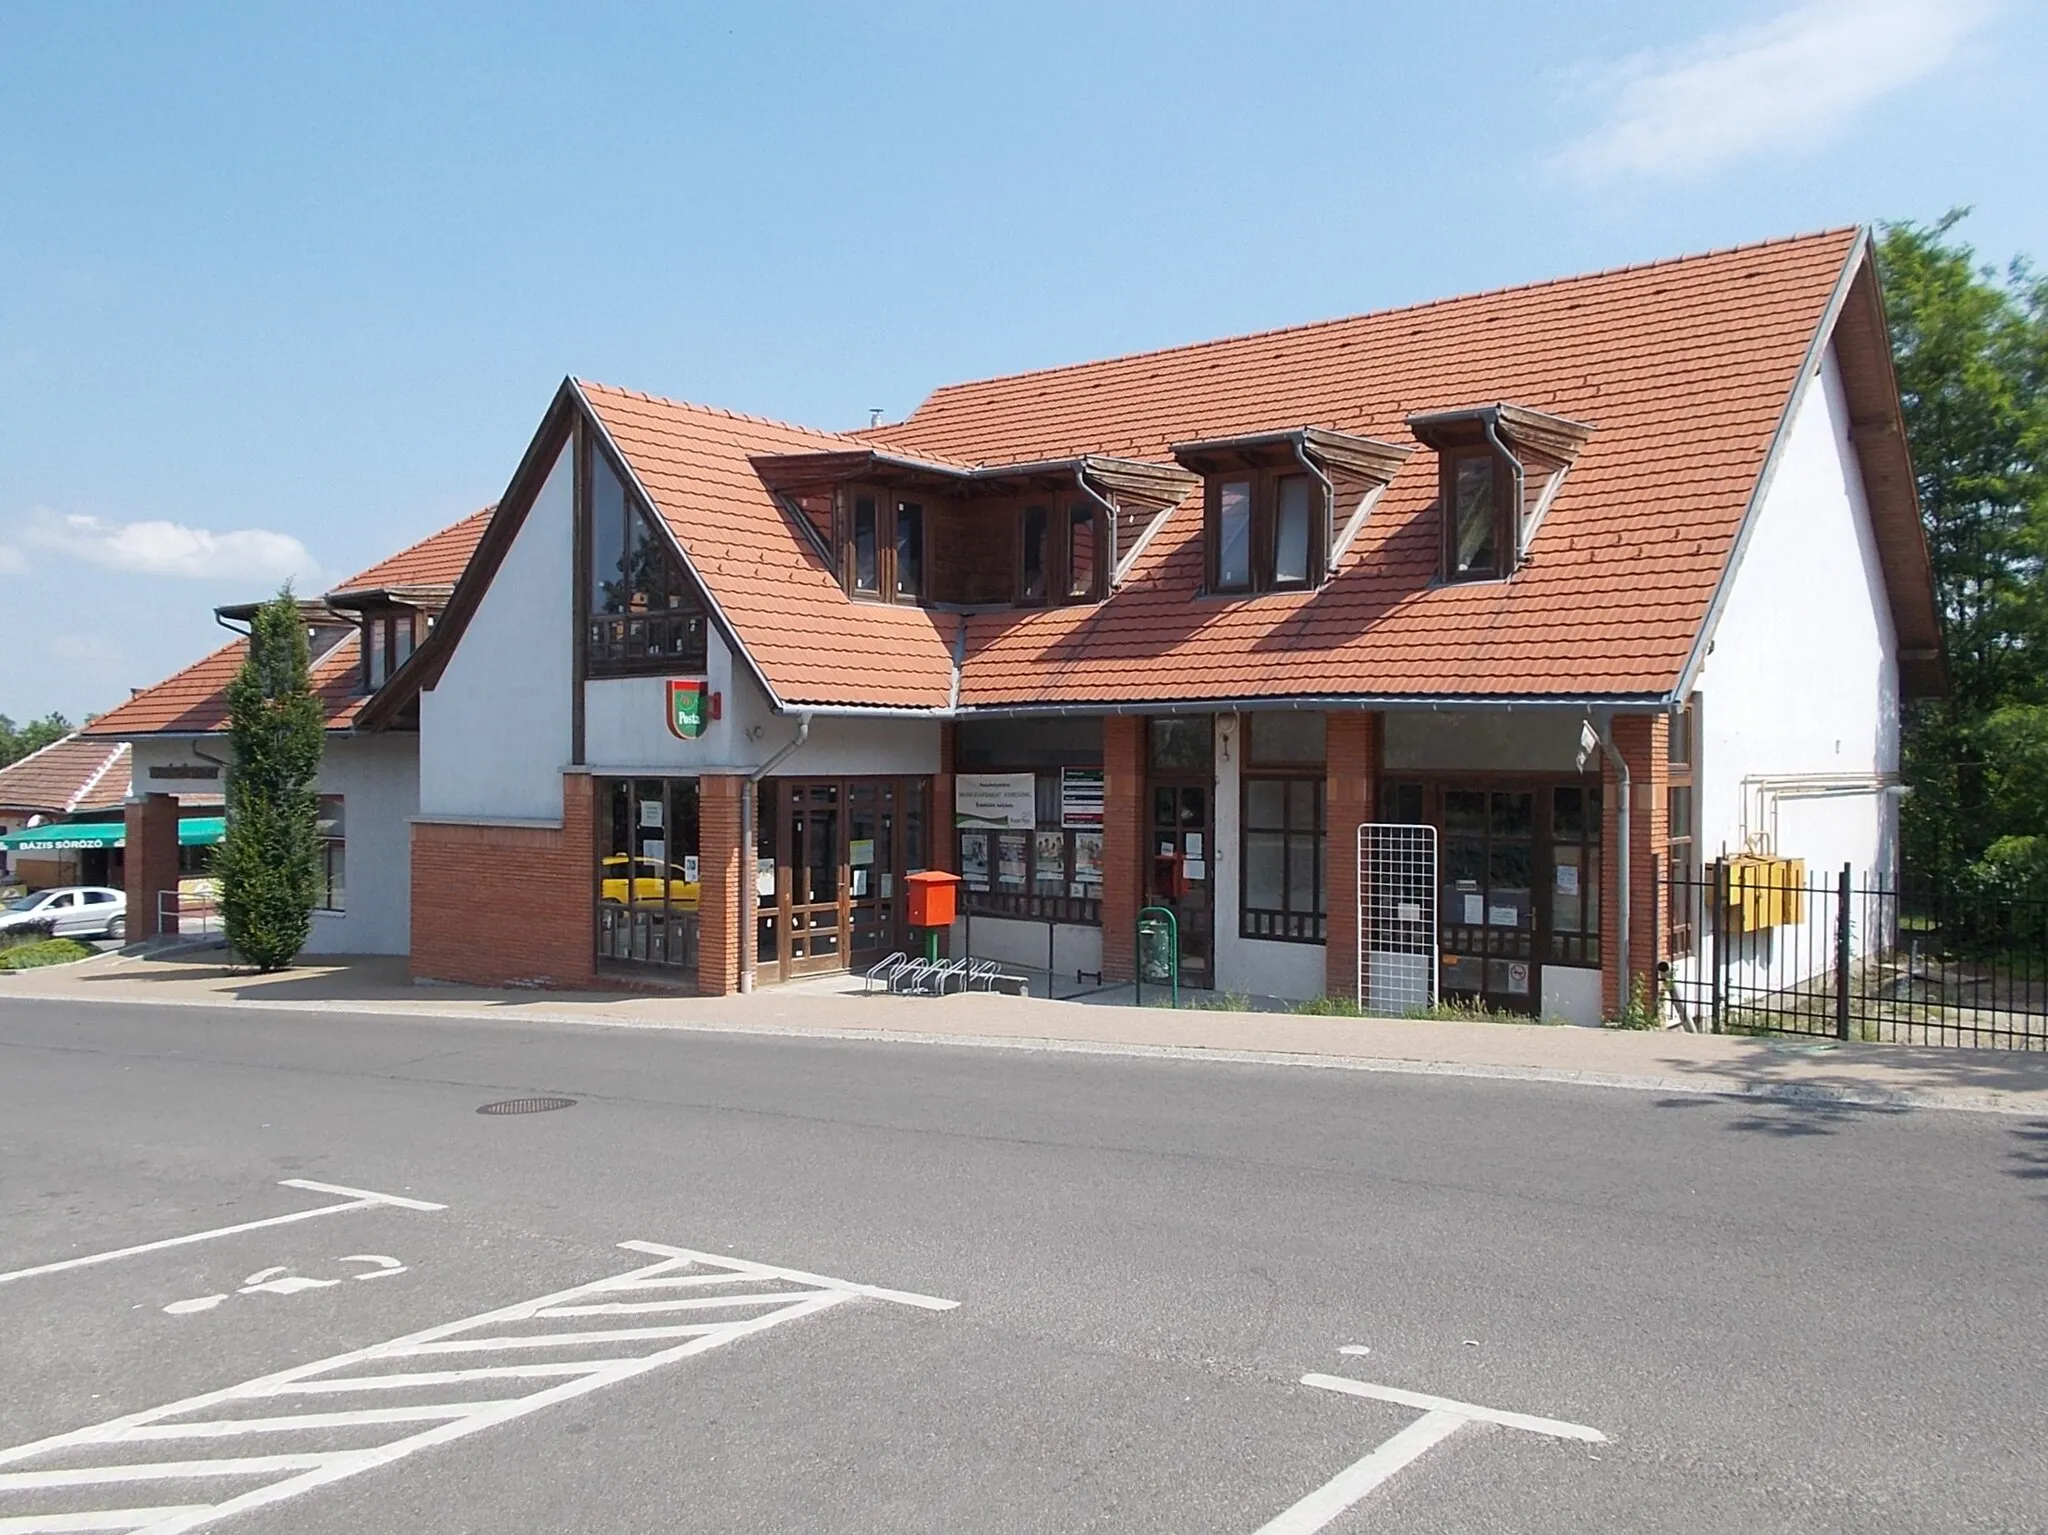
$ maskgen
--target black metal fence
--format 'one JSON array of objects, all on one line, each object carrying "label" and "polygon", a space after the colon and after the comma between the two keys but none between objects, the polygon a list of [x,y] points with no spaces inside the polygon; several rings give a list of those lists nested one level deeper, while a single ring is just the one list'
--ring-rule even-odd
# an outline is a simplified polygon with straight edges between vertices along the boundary
[{"label": "black metal fence", "polygon": [[1660,1000],[1685,1025],[1714,1032],[1803,1034],[1862,1041],[2048,1050],[2048,902],[2001,899],[1916,884],[1858,881],[1850,867],[1818,878],[1785,864],[1761,868],[1757,859],[1710,863],[1702,873],[1663,875],[1666,918],[1660,934]]}]

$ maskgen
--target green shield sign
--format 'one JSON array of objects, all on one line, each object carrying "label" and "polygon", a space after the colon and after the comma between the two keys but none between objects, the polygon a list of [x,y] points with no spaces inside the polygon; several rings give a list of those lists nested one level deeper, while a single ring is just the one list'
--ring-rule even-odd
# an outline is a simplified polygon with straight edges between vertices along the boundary
[{"label": "green shield sign", "polygon": [[667,712],[668,728],[678,739],[695,740],[703,734],[707,719],[708,683],[704,679],[672,680],[667,682]]}]

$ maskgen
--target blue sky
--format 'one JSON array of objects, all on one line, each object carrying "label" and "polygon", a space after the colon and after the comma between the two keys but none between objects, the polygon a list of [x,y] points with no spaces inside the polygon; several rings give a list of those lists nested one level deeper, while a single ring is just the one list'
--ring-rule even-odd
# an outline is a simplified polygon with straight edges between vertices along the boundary
[{"label": "blue sky", "polygon": [[1834,225],[1976,208],[1963,230],[1988,260],[2048,251],[2034,112],[2048,71],[2048,8],[2028,0],[1753,0],[1553,4],[814,6],[32,4],[0,0],[8,84],[0,108],[0,714],[99,711],[218,641],[212,605],[335,581],[496,497],[565,373],[827,427],[902,415],[940,383],[1268,327]]}]

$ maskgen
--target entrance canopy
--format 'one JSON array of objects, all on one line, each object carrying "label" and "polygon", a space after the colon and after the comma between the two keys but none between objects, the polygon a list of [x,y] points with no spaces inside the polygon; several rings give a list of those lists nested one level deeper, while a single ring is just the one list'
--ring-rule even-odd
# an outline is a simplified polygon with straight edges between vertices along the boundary
[{"label": "entrance canopy", "polygon": [[[0,837],[0,849],[13,850],[62,851],[125,847],[125,822],[105,822],[56,824],[32,828]],[[180,846],[210,846],[223,841],[225,832],[225,817],[182,817],[179,823]]]}]

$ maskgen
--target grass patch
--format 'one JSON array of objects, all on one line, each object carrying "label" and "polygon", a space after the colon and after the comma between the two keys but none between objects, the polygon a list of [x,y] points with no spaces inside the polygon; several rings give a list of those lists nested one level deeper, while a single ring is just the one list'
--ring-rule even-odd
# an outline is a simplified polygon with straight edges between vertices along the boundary
[{"label": "grass patch", "polygon": [[1294,1004],[1291,1011],[1299,1015],[1322,1016],[1358,1017],[1366,1016],[1355,1000],[1349,997],[1324,995]]},{"label": "grass patch", "polygon": [[52,938],[17,946],[0,953],[0,971],[15,971],[65,963],[90,957],[96,952],[90,947],[71,939]]}]

